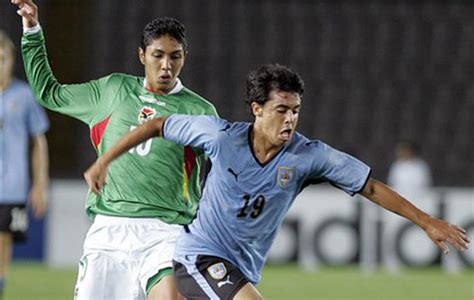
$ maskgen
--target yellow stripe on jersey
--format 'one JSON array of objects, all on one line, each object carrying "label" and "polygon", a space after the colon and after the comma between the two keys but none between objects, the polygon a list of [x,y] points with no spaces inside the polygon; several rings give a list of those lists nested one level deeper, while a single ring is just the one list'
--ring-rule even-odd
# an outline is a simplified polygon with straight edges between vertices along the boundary
[{"label": "yellow stripe on jersey", "polygon": [[183,190],[183,194],[184,200],[188,201],[189,199],[188,181],[188,175],[186,171],[186,165],[183,161],[182,167],[183,175],[183,187],[182,185]]}]

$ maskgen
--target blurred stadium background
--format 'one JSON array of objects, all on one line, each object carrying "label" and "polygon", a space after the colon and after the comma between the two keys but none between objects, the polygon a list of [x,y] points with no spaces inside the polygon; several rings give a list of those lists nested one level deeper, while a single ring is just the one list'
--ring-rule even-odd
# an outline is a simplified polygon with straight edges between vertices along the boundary
[{"label": "blurred stadium background", "polygon": [[[432,168],[436,189],[428,198],[436,212],[450,216],[455,208],[463,210],[460,221],[474,230],[474,8],[473,1],[390,1],[230,0],[120,1],[38,0],[41,23],[44,28],[50,61],[57,78],[64,83],[82,82],[114,72],[143,74],[136,53],[143,26],[156,16],[165,15],[176,17],[186,25],[190,50],[182,76],[184,84],[212,101],[222,117],[232,120],[251,120],[243,101],[245,78],[248,71],[263,63],[276,62],[288,65],[301,74],[307,86],[298,130],[311,137],[318,138],[363,160],[371,166],[375,177],[385,181],[396,143],[404,138],[416,141],[423,156]],[[67,256],[69,248],[61,248],[64,243],[80,252],[84,223],[82,173],[95,157],[90,142],[88,128],[76,120],[49,112],[52,125],[48,135],[51,159],[52,193],[52,209],[45,222],[33,222],[30,243],[16,248],[16,260],[35,260],[41,263],[16,263],[13,268],[6,299],[71,299],[75,267],[67,264],[75,258]],[[295,299],[474,299],[473,251],[451,264],[446,263],[436,255],[434,259],[412,263],[416,266],[431,266],[427,270],[411,269],[400,274],[377,273],[369,275],[345,264],[364,262],[362,243],[355,243],[356,252],[339,261],[336,268],[323,267],[322,272],[308,273],[294,265],[267,268],[261,290],[271,299],[292,299],[286,292],[292,288],[306,291]],[[21,22],[9,0],[0,3],[1,25],[19,46]],[[294,252],[281,261],[302,261],[303,251],[296,246]],[[24,286],[41,281],[33,296],[26,296]],[[16,77],[25,78],[18,49],[18,61],[15,71]],[[285,228],[296,228],[291,224],[300,217],[295,213]],[[59,287],[66,287],[64,295],[54,296]],[[325,205],[324,198],[312,208],[317,210]],[[375,265],[381,262],[380,255],[376,253]],[[462,204],[454,204],[461,193]],[[291,235],[281,243],[292,241]],[[356,221],[364,218],[358,213]],[[375,270],[369,261],[368,269]]]}]

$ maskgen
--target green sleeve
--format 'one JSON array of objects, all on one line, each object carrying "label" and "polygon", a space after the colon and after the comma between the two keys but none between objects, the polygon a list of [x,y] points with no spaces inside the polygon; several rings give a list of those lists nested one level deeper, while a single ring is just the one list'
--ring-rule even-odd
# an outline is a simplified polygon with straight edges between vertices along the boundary
[{"label": "green sleeve", "polygon": [[96,80],[81,84],[60,84],[54,76],[51,70],[48,60],[44,39],[43,31],[32,34],[23,34],[21,47],[26,74],[36,99],[39,104],[49,109],[78,119],[90,125],[95,118],[95,114],[100,111],[100,104],[101,94],[110,76]]}]

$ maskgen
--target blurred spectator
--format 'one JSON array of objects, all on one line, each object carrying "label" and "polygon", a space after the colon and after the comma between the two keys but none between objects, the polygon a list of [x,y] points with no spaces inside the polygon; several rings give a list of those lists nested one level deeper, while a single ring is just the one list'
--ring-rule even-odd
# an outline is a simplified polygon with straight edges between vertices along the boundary
[{"label": "blurred spectator", "polygon": [[387,179],[389,185],[401,194],[405,196],[409,196],[429,188],[432,184],[432,179],[431,170],[426,161],[419,157],[416,145],[410,141],[401,141],[396,148],[396,159],[392,164],[389,171],[388,180]]},{"label": "blurred spectator", "polygon": [[[49,123],[45,113],[36,103],[29,87],[26,83],[14,78],[12,73],[14,60],[14,47],[11,40],[4,31],[0,30],[0,164],[0,300],[5,284],[5,280],[11,259],[13,242],[25,240],[28,227],[27,198],[35,216],[40,218],[44,215],[47,205],[46,193],[48,182],[48,164],[47,143],[44,133],[49,128]],[[30,190],[29,160],[31,155],[32,184]]]}]

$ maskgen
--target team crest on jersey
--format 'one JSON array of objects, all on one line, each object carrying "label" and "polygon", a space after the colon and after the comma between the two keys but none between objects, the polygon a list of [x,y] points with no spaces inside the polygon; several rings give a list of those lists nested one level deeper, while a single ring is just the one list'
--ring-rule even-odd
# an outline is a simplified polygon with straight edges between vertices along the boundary
[{"label": "team crest on jersey", "polygon": [[220,280],[224,278],[224,277],[227,273],[226,267],[225,267],[224,263],[221,262],[219,263],[214,264],[207,268],[207,270],[211,277],[216,280]]},{"label": "team crest on jersey", "polygon": [[295,170],[294,166],[293,168],[287,167],[278,167],[277,172],[277,181],[278,185],[282,188],[286,188],[290,182],[294,179]]},{"label": "team crest on jersey", "polygon": [[156,115],[156,110],[152,108],[148,107],[143,107],[140,111],[138,116],[138,120],[139,124],[142,124],[151,119]]}]

